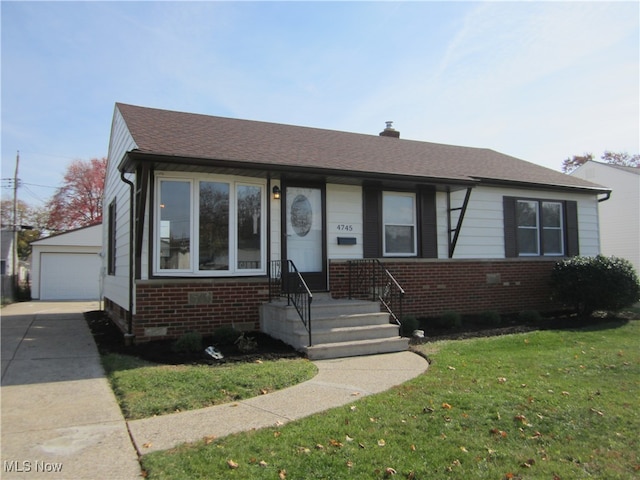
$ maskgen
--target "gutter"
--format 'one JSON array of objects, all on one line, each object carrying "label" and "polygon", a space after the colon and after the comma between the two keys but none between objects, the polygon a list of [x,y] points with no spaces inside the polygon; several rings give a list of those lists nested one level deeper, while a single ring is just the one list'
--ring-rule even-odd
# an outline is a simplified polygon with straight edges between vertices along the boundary
[{"label": "gutter", "polygon": [[127,319],[127,332],[125,335],[125,344],[129,345],[133,342],[132,319],[134,284],[134,256],[133,252],[134,244],[134,198],[135,184],[125,177],[125,173],[122,169],[120,172],[120,177],[123,182],[129,185],[130,192],[129,215],[129,221],[130,225],[129,230],[129,289],[129,295]]},{"label": "gutter", "polygon": [[599,204],[600,203],[609,200],[611,197],[612,192],[610,191],[608,191],[604,193],[606,196],[604,198],[598,199]]}]

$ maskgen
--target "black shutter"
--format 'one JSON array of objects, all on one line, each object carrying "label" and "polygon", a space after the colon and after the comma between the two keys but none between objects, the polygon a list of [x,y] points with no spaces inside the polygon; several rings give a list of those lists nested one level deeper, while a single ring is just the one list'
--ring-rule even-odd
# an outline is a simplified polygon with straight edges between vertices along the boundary
[{"label": "black shutter", "polygon": [[505,197],[503,199],[504,232],[505,254],[505,258],[518,257],[517,244],[517,236],[516,213],[515,209],[516,201],[514,197]]},{"label": "black shutter", "polygon": [[579,255],[578,215],[577,214],[577,201],[566,201],[565,206],[565,211],[566,215],[565,219],[566,229],[566,245],[567,247],[566,256],[574,256]]},{"label": "black shutter", "polygon": [[420,233],[419,241],[420,243],[420,251],[419,255],[424,258],[438,258],[437,237],[436,190],[432,188],[424,188],[419,190],[420,211],[420,215],[418,228]]},{"label": "black shutter", "polygon": [[363,187],[363,254],[364,258],[378,258],[382,256],[381,238],[382,232],[382,223],[381,218],[382,214],[381,201],[381,190],[370,187]]}]

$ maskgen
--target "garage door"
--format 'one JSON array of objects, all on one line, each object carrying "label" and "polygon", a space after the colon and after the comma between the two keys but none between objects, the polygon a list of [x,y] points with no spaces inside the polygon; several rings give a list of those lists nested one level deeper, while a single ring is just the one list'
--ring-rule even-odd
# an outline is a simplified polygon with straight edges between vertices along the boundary
[{"label": "garage door", "polygon": [[40,300],[93,300],[99,298],[99,276],[101,265],[101,259],[98,254],[56,253],[41,253],[40,282]]}]

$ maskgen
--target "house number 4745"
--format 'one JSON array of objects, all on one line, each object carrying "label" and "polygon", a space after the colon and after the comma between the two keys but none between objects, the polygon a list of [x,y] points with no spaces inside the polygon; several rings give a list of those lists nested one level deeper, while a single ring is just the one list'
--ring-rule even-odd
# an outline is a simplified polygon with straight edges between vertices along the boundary
[{"label": "house number 4745", "polygon": [[340,225],[337,225],[337,230],[340,231],[346,231],[350,232],[353,231],[353,225],[342,224],[338,224]]}]

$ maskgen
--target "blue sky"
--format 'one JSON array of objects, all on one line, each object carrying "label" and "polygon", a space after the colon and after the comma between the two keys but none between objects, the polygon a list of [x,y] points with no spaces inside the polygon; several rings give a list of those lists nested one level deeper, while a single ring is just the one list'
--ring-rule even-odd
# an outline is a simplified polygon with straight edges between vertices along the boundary
[{"label": "blue sky", "polygon": [[[589,151],[599,157],[605,149],[640,153],[640,5],[636,2],[74,2],[1,2],[2,178],[13,177],[16,154],[20,150],[19,198],[35,206],[50,198],[72,160],[106,156],[114,104],[118,102],[206,114],[374,134],[378,134],[391,119],[403,138],[489,148],[558,170],[564,158]],[[3,187],[3,199],[13,193]]]}]

